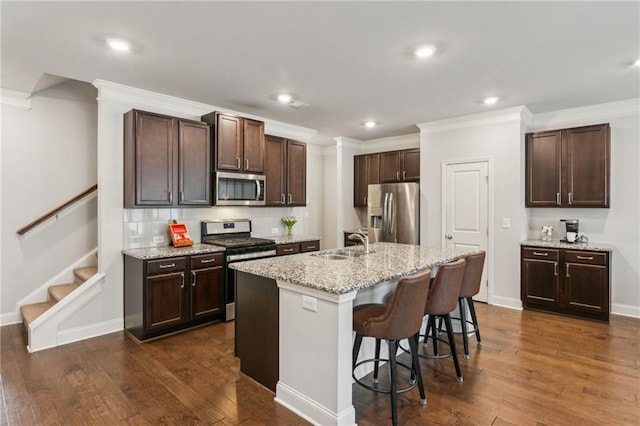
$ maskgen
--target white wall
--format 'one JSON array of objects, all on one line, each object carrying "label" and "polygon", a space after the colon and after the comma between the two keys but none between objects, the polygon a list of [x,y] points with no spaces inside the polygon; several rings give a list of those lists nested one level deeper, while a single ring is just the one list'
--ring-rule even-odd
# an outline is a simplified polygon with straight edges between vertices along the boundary
[{"label": "white wall", "polygon": [[537,131],[572,127],[609,122],[611,129],[611,178],[610,209],[566,208],[557,209],[545,208],[527,208],[528,236],[535,239],[540,238],[540,229],[542,225],[551,224],[556,232],[559,228],[559,219],[568,218],[579,219],[580,232],[584,232],[590,241],[610,244],[614,246],[611,269],[612,313],[640,317],[640,135],[640,104],[637,100],[629,102],[620,102],[545,114],[535,116],[529,131]]},{"label": "white wall", "polygon": [[75,81],[70,81],[33,95],[30,100],[32,109],[18,109],[2,105],[2,151],[1,162],[2,186],[2,257],[0,317],[3,324],[18,321],[16,303],[22,298],[96,246],[97,242],[97,205],[95,197],[61,214],[58,220],[52,220],[21,237],[15,233],[18,229],[97,183],[96,123],[97,119],[96,89],[90,85]]},{"label": "white wall", "polygon": [[[435,122],[418,124],[421,129],[421,191],[423,196],[421,200],[421,244],[440,247],[442,239],[441,220],[441,169],[443,161],[489,159],[491,164],[489,198],[490,207],[489,218],[489,244],[488,255],[489,303],[520,308],[519,245],[526,232],[526,220],[524,212],[522,191],[524,187],[523,181],[522,160],[523,139],[521,126],[522,114],[527,112],[522,108],[511,109]],[[502,218],[511,218],[511,229],[501,228]]]}]

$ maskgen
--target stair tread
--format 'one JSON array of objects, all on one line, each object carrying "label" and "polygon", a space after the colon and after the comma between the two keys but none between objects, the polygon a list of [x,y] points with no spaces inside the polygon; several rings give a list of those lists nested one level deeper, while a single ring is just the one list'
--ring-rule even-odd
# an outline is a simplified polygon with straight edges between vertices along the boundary
[{"label": "stair tread", "polygon": [[97,273],[97,267],[95,266],[88,266],[86,267],[75,268],[74,270],[74,274],[77,279],[76,282],[78,284],[87,280]]},{"label": "stair tread", "polygon": [[50,286],[48,290],[50,296],[54,303],[59,301],[78,287],[78,284],[74,283],[69,283],[65,284]]},{"label": "stair tread", "polygon": [[25,325],[29,324],[47,310],[52,306],[50,302],[41,302],[37,303],[24,305],[20,307],[20,311]]}]

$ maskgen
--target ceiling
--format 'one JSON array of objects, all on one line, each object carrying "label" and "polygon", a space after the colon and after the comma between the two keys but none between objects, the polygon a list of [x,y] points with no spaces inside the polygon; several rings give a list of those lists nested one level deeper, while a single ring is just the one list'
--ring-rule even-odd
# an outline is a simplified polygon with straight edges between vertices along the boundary
[{"label": "ceiling", "polygon": [[[364,140],[417,132],[414,124],[524,104],[534,113],[538,113],[640,97],[640,68],[630,65],[640,57],[640,2],[160,2],[0,2],[2,46],[1,81],[2,88],[34,93],[56,80],[49,75],[88,82],[101,79],[319,130],[315,142],[325,145],[338,135]],[[109,50],[103,42],[107,36],[124,37],[133,44],[133,52],[123,54]],[[437,53],[427,60],[416,60],[410,52],[422,42],[436,45]],[[278,92],[287,92],[309,106],[302,109],[280,104],[273,99]],[[481,100],[490,94],[502,98],[493,106],[485,106]],[[361,126],[365,120],[377,120],[380,125],[372,130]]]}]

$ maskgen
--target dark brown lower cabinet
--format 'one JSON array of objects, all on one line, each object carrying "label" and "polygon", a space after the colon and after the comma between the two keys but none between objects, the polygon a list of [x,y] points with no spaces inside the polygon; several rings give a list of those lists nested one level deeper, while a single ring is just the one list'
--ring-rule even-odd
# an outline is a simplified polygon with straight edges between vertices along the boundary
[{"label": "dark brown lower cabinet", "polygon": [[608,322],[610,310],[610,252],[601,252],[581,250],[561,249],[553,249],[524,246],[521,249],[521,297],[524,309],[533,309],[598,320]]},{"label": "dark brown lower cabinet", "polygon": [[143,340],[208,322],[224,318],[224,259],[222,253],[165,258],[157,260],[145,260],[124,255],[124,288],[125,328],[139,340]]},{"label": "dark brown lower cabinet", "polygon": [[276,247],[276,256],[287,255],[316,251],[320,249],[320,240],[314,240],[312,241],[306,241],[298,243],[292,243],[278,244]]}]

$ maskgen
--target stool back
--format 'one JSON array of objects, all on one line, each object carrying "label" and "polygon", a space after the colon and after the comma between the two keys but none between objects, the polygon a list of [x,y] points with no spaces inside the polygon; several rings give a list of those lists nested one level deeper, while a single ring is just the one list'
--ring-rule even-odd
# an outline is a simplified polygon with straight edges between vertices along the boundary
[{"label": "stool back", "polygon": [[366,335],[373,337],[390,340],[401,340],[412,336],[418,333],[422,324],[423,310],[428,293],[431,271],[427,269],[419,273],[402,278],[397,284],[384,314],[368,320],[366,326]]},{"label": "stool back", "polygon": [[431,284],[429,290],[429,294],[424,309],[424,315],[446,315],[453,311],[456,307],[462,283],[465,267],[465,259],[460,259],[440,266],[434,280]]},{"label": "stool back", "polygon": [[486,253],[482,251],[478,253],[468,255],[464,258],[466,262],[465,271],[463,277],[462,284],[459,297],[461,298],[472,297],[479,293],[480,288],[483,268],[485,260]]}]

